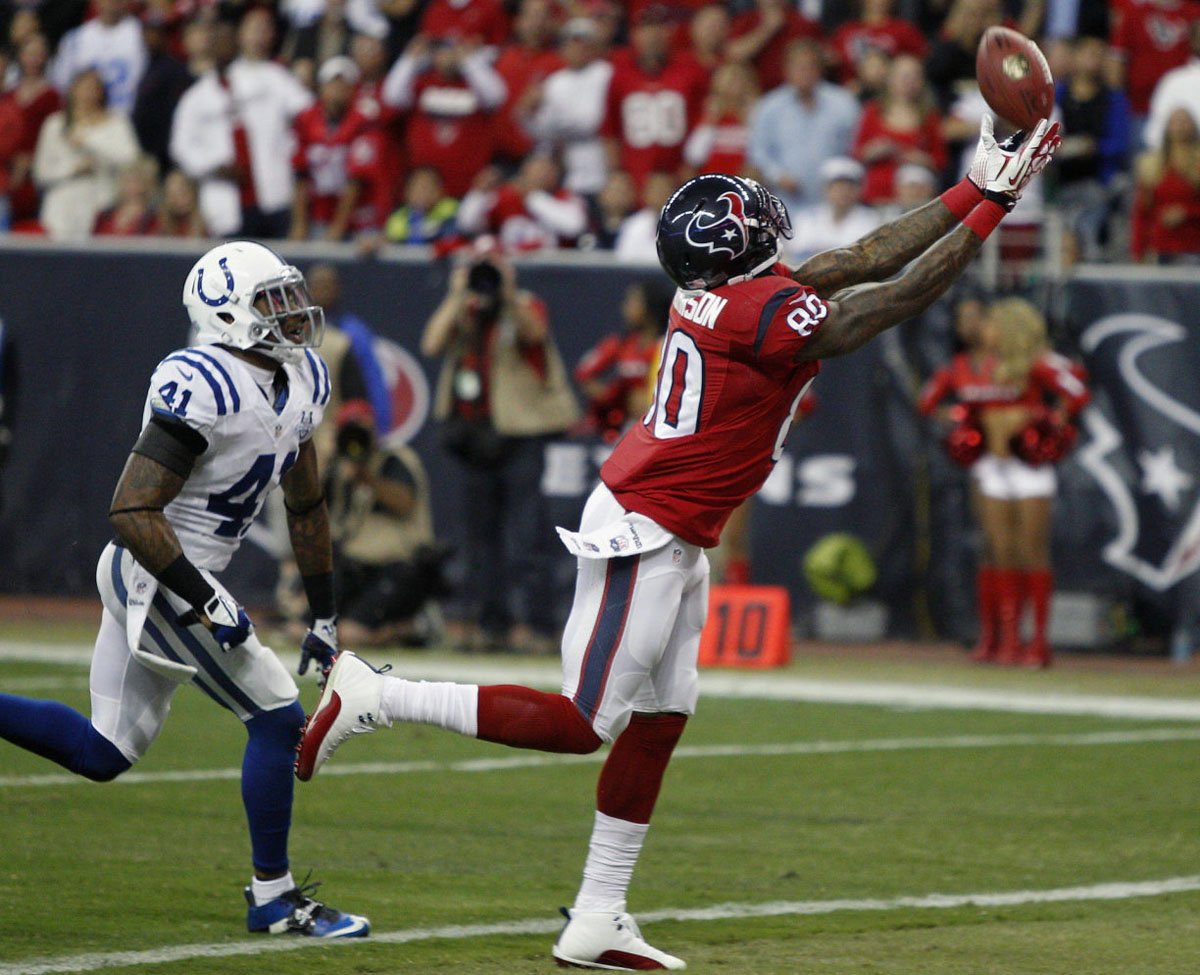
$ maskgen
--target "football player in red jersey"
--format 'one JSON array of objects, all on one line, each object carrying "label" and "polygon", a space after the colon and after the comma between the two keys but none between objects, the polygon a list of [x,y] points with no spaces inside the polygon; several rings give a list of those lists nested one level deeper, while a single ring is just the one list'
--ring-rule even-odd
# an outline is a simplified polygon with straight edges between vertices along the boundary
[{"label": "football player in red jersey", "polygon": [[957,278],[1059,143],[1057,127],[1044,120],[1021,145],[997,146],[987,118],[969,177],[933,201],[843,249],[814,256],[793,273],[776,261],[782,238],[792,233],[787,213],[780,201],[755,181],[717,173],[698,176],[680,187],[663,208],[657,231],[661,265],[676,284],[653,405],[618,443],[584,509],[580,530],[557,530],[578,561],[576,592],[562,640],[562,693],[546,693],[519,686],[413,682],[384,676],[350,652],[340,654],[305,730],[298,753],[297,776],[308,780],[349,737],[400,721],[431,724],[490,741],[553,752],[588,753],[611,741],[597,789],[597,807],[581,886],[552,953],[563,964],[630,970],[686,967],[682,960],[647,944],[626,908],[626,894],[670,756],[697,701],[697,649],[706,613],[709,569],[704,547],[714,545],[729,514],[763,483],[783,445],[797,405],[824,357],[848,353],[880,332],[921,312]]}]

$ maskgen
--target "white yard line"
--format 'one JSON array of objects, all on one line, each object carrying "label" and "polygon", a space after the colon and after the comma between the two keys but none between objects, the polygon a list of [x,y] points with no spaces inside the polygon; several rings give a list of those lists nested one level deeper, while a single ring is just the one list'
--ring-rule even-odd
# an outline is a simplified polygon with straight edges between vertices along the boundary
[{"label": "white yard line", "polygon": [[[1024,691],[914,683],[806,678],[785,673],[706,670],[699,674],[702,698],[748,698],[924,709],[972,710],[1150,720],[1200,721],[1200,698],[1127,696]],[[553,689],[561,685],[558,660],[505,657],[497,659],[465,658],[461,660],[406,658],[396,666],[395,675],[416,679],[463,681],[479,683],[521,683]],[[54,645],[0,640],[0,659],[78,665],[90,661],[90,645]],[[279,656],[291,669],[296,665],[298,654],[285,652]],[[0,692],[7,689],[0,678]]]},{"label": "white yard line", "polygon": [[[950,909],[964,907],[1007,907],[1050,903],[1121,900],[1200,890],[1200,874],[1140,882],[1121,882],[1048,889],[958,894],[939,893],[891,898],[841,899],[822,901],[780,901],[761,903],[726,903],[700,908],[649,911],[638,914],[640,923],[667,921],[684,922],[829,914],[839,912],[870,912],[919,909]],[[372,945],[519,935],[549,935],[560,929],[561,919],[530,918],[496,923],[415,928],[373,934],[366,940],[351,939],[329,942],[300,938],[269,938],[205,944],[177,945],[147,950],[77,954],[0,964],[0,975],[49,975],[96,972],[107,969],[169,964],[197,959],[261,955],[323,946],[345,950]]]},{"label": "white yard line", "polygon": [[[673,759],[811,755],[927,750],[1062,746],[1079,747],[1190,741],[1200,741],[1200,728],[1153,728],[1083,733],[973,735],[936,737],[787,742],[781,743],[680,746],[673,752]],[[606,756],[605,751],[589,755],[521,754],[446,762],[422,760],[389,762],[330,764],[322,768],[321,777],[357,775],[391,775],[421,773],[473,773],[582,764],[600,764]],[[237,767],[225,768],[128,772],[113,781],[125,785],[239,779],[242,771]],[[86,780],[70,773],[47,773],[24,776],[0,776],[0,788],[82,785]]]}]

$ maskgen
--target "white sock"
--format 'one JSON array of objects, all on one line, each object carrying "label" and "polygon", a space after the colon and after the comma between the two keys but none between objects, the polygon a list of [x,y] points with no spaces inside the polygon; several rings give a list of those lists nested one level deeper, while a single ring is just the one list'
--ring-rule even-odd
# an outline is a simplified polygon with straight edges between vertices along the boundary
[{"label": "white sock", "polygon": [[251,888],[255,901],[256,906],[261,906],[297,886],[290,872],[281,877],[268,880],[261,880],[256,877],[252,879]]},{"label": "white sock", "polygon": [[381,696],[381,711],[389,722],[398,720],[433,725],[471,737],[477,736],[478,719],[478,685],[443,682],[410,681],[406,679],[386,677]]},{"label": "white sock", "polygon": [[578,911],[608,911],[621,914],[626,908],[626,895],[638,857],[648,830],[648,824],[639,824],[611,817],[597,811],[589,844],[589,850],[583,872],[583,879],[573,907]]}]

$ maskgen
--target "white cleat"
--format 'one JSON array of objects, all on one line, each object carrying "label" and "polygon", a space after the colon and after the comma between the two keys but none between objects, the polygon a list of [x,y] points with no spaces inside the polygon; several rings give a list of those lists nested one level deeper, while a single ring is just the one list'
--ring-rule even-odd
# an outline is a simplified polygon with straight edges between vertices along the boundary
[{"label": "white cleat", "polygon": [[390,726],[391,722],[381,715],[382,674],[351,651],[344,651],[338,654],[328,676],[316,708],[308,718],[302,731],[294,768],[297,779],[308,781],[322,766],[337,748],[352,736],[373,732],[379,725]]},{"label": "white cleat", "polygon": [[560,908],[567,920],[551,952],[559,965],[624,971],[637,970],[683,969],[687,966],[683,960],[654,948],[643,939],[635,919],[629,913],[597,912],[583,912]]}]

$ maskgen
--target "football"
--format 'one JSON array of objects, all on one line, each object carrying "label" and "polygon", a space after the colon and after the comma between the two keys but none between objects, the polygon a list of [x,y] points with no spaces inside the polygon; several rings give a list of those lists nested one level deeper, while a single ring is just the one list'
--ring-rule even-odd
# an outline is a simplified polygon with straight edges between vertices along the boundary
[{"label": "football", "polygon": [[976,76],[982,95],[991,109],[1008,122],[1023,130],[1032,129],[1040,119],[1048,118],[1054,104],[1054,81],[1045,57],[1035,43],[1018,32],[1005,27],[995,26],[985,31],[978,47],[976,61]]}]

